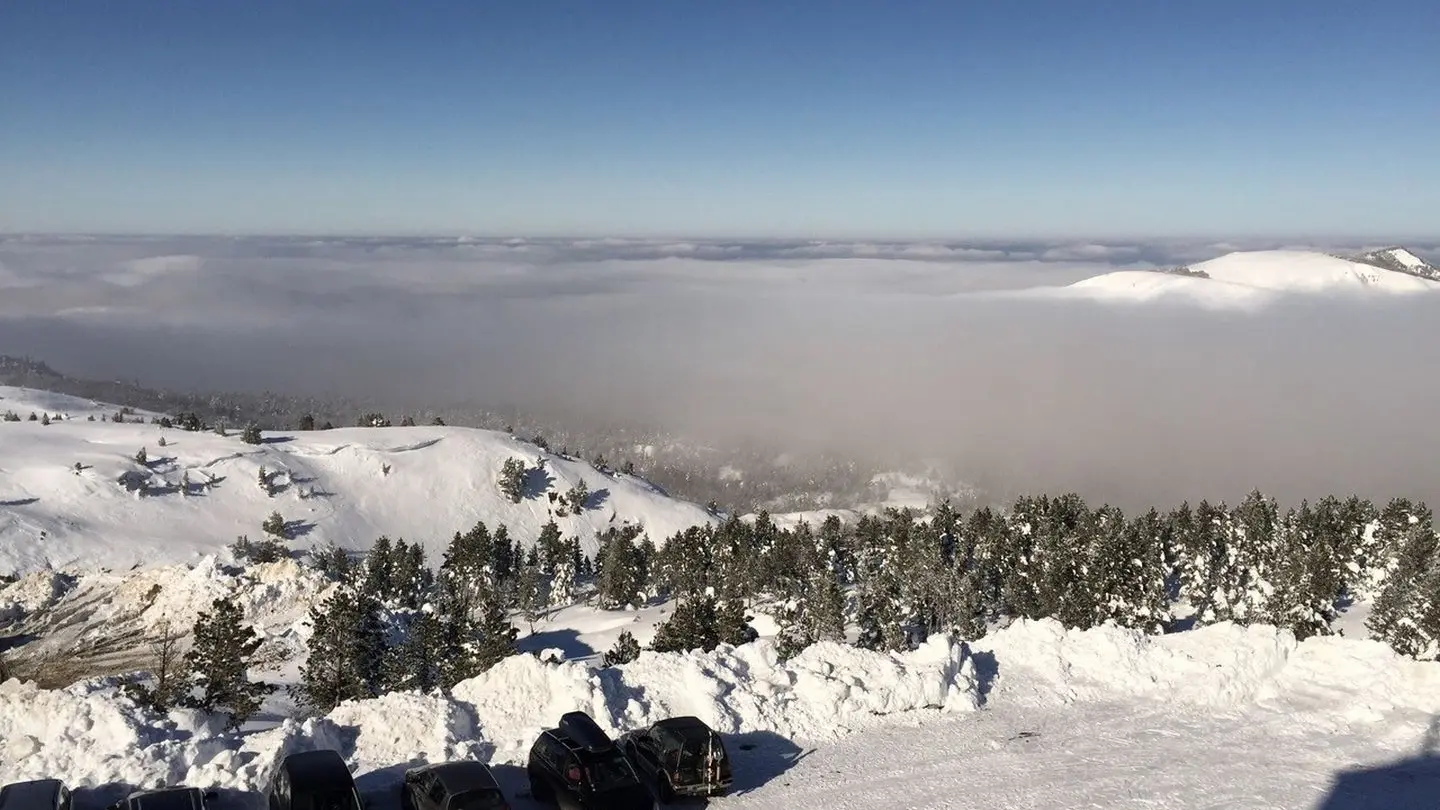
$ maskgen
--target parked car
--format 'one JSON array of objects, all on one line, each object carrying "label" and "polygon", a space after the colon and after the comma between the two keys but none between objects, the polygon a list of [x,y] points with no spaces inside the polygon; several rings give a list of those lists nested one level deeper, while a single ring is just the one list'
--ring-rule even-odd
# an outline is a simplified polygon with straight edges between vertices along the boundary
[{"label": "parked car", "polygon": [[678,797],[708,797],[722,795],[731,789],[733,778],[730,758],[720,736],[701,720],[691,715],[661,720],[648,727],[626,733],[619,738],[619,744],[642,778],[654,787],[657,797],[668,803]]},{"label": "parked car", "polygon": [[0,787],[0,810],[71,810],[72,804],[71,793],[60,780],[46,779],[14,783]]},{"label": "parked car", "polygon": [[193,787],[176,786],[175,787],[138,791],[130,794],[124,799],[109,806],[109,810],[203,810],[206,802],[214,799],[216,794],[212,791],[203,791],[199,788]]},{"label": "parked car", "polygon": [[562,716],[557,727],[542,732],[529,753],[527,768],[532,796],[535,800],[583,810],[651,810],[655,803],[650,790],[643,784],[626,756],[590,716],[582,712],[571,712]]},{"label": "parked car", "polygon": [[292,754],[286,757],[272,775],[266,789],[268,810],[363,810],[363,806],[350,771],[339,753],[332,750],[318,750]]},{"label": "parked car", "polygon": [[486,764],[476,761],[457,761],[409,769],[404,776],[401,798],[403,810],[509,810],[509,805],[491,770]]}]

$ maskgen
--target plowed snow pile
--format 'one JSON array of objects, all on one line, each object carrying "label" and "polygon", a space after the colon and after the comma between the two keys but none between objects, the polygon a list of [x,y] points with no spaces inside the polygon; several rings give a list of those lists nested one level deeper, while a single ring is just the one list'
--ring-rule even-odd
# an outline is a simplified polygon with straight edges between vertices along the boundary
[{"label": "plowed snow pile", "polygon": [[822,644],[783,664],[766,642],[704,654],[646,654],[630,665],[596,672],[576,663],[549,664],[530,656],[515,656],[480,677],[456,686],[453,699],[404,693],[343,705],[324,718],[286,722],[278,728],[244,736],[222,735],[191,711],[177,711],[164,718],[145,715],[117,693],[115,680],[94,681],[59,690],[44,690],[13,680],[0,686],[0,782],[59,776],[76,786],[150,785],[165,782],[243,789],[259,788],[280,756],[312,747],[341,750],[360,773],[411,763],[475,756],[497,762],[520,762],[537,734],[565,711],[583,708],[613,733],[679,713],[694,713],[726,732],[769,731],[791,737],[820,740],[881,723],[884,715],[921,709],[974,710],[976,687],[962,647],[937,639],[912,653],[896,656]]},{"label": "plowed snow pile", "polygon": [[50,691],[13,681],[0,686],[0,782],[54,775],[81,786],[150,786],[162,781],[238,789],[257,789],[281,755],[311,747],[342,751],[359,775],[387,768],[378,780],[392,785],[396,766],[472,756],[498,763],[520,763],[535,735],[567,710],[583,709],[614,733],[668,716],[693,713],[726,734],[768,732],[798,741],[827,741],[892,722],[894,715],[924,710],[958,713],[974,711],[984,691],[991,707],[1124,702],[1255,713],[1257,718],[1283,717],[1294,725],[1382,736],[1398,723],[1410,728],[1423,714],[1440,712],[1440,664],[1402,660],[1378,643],[1322,637],[1297,644],[1288,633],[1270,628],[1220,625],[1157,639],[1113,628],[1069,632],[1052,621],[1020,622],[971,646],[936,638],[912,653],[891,655],[823,643],[782,664],[767,641],[703,654],[644,654],[630,665],[597,671],[575,663],[550,663],[520,655],[453,689],[453,698],[402,693],[342,706],[324,718],[285,721],[279,728],[243,736],[224,735],[196,714],[181,710],[164,717],[147,716],[118,695],[111,679]]}]

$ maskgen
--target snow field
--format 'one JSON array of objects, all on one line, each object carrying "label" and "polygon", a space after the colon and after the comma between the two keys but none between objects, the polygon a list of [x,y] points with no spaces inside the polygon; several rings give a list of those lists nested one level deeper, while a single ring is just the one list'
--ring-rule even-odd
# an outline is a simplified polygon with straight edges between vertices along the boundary
[{"label": "snow field", "polygon": [[[0,410],[69,415],[48,425],[25,421],[0,424],[0,574],[52,569],[82,570],[189,563],[222,550],[242,534],[259,540],[261,523],[275,510],[294,525],[292,548],[335,544],[364,551],[381,535],[423,544],[433,566],[453,535],[483,521],[491,528],[504,523],[513,537],[529,543],[552,517],[564,536],[577,538],[587,552],[594,553],[597,535],[612,526],[637,522],[657,544],[691,526],[716,521],[701,506],[671,498],[639,477],[598,471],[586,462],[557,456],[504,433],[459,427],[339,428],[327,431],[268,432],[260,446],[241,442],[238,430],[225,437],[143,423],[85,422],[88,413],[111,413],[118,409],[43,391],[0,386]],[[544,469],[530,471],[526,497],[514,504],[500,492],[496,481],[504,461],[516,457],[532,468],[543,458]],[[591,495],[583,513],[562,515],[549,498],[583,482]],[[143,495],[125,488],[123,478],[148,480],[151,492]],[[270,494],[258,484],[262,468],[272,479]],[[193,495],[181,495],[180,485],[188,476]],[[134,457],[143,446],[149,463],[142,466]]]}]

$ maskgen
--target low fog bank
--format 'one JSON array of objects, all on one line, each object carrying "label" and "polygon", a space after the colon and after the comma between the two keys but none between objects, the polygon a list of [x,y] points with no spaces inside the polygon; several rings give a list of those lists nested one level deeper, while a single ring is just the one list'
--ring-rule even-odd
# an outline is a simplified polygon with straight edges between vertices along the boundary
[{"label": "low fog bank", "polygon": [[1297,299],[1253,313],[1210,312],[1176,305],[1116,306],[1086,302],[968,297],[966,291],[1062,284],[1116,268],[1114,255],[1075,258],[1084,246],[1054,246],[1055,257],[914,259],[858,251],[839,257],[669,257],[624,245],[555,248],[537,260],[509,247],[376,247],[363,242],[258,251],[203,242],[180,244],[6,244],[0,251],[0,353],[34,355],[75,376],[126,377],[161,386],[372,397],[414,409],[463,400],[600,424],[642,424],[720,443],[762,443],[781,451],[846,453],[871,463],[935,461],[998,492],[1070,490],[1130,507],[1240,496],[1256,485],[1286,500],[1354,492],[1379,499],[1402,495],[1440,502],[1440,433],[1435,414],[1440,405],[1440,297],[1355,301]]}]

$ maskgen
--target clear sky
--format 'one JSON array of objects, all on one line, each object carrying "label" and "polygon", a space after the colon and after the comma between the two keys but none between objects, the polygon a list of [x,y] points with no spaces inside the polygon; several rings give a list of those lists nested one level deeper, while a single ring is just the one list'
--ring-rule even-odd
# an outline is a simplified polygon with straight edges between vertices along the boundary
[{"label": "clear sky", "polygon": [[1434,235],[1440,221],[1440,1],[1287,0],[947,0],[932,2],[601,0],[556,1],[178,0],[0,2],[0,231],[283,232],[875,237],[1237,235]]}]

